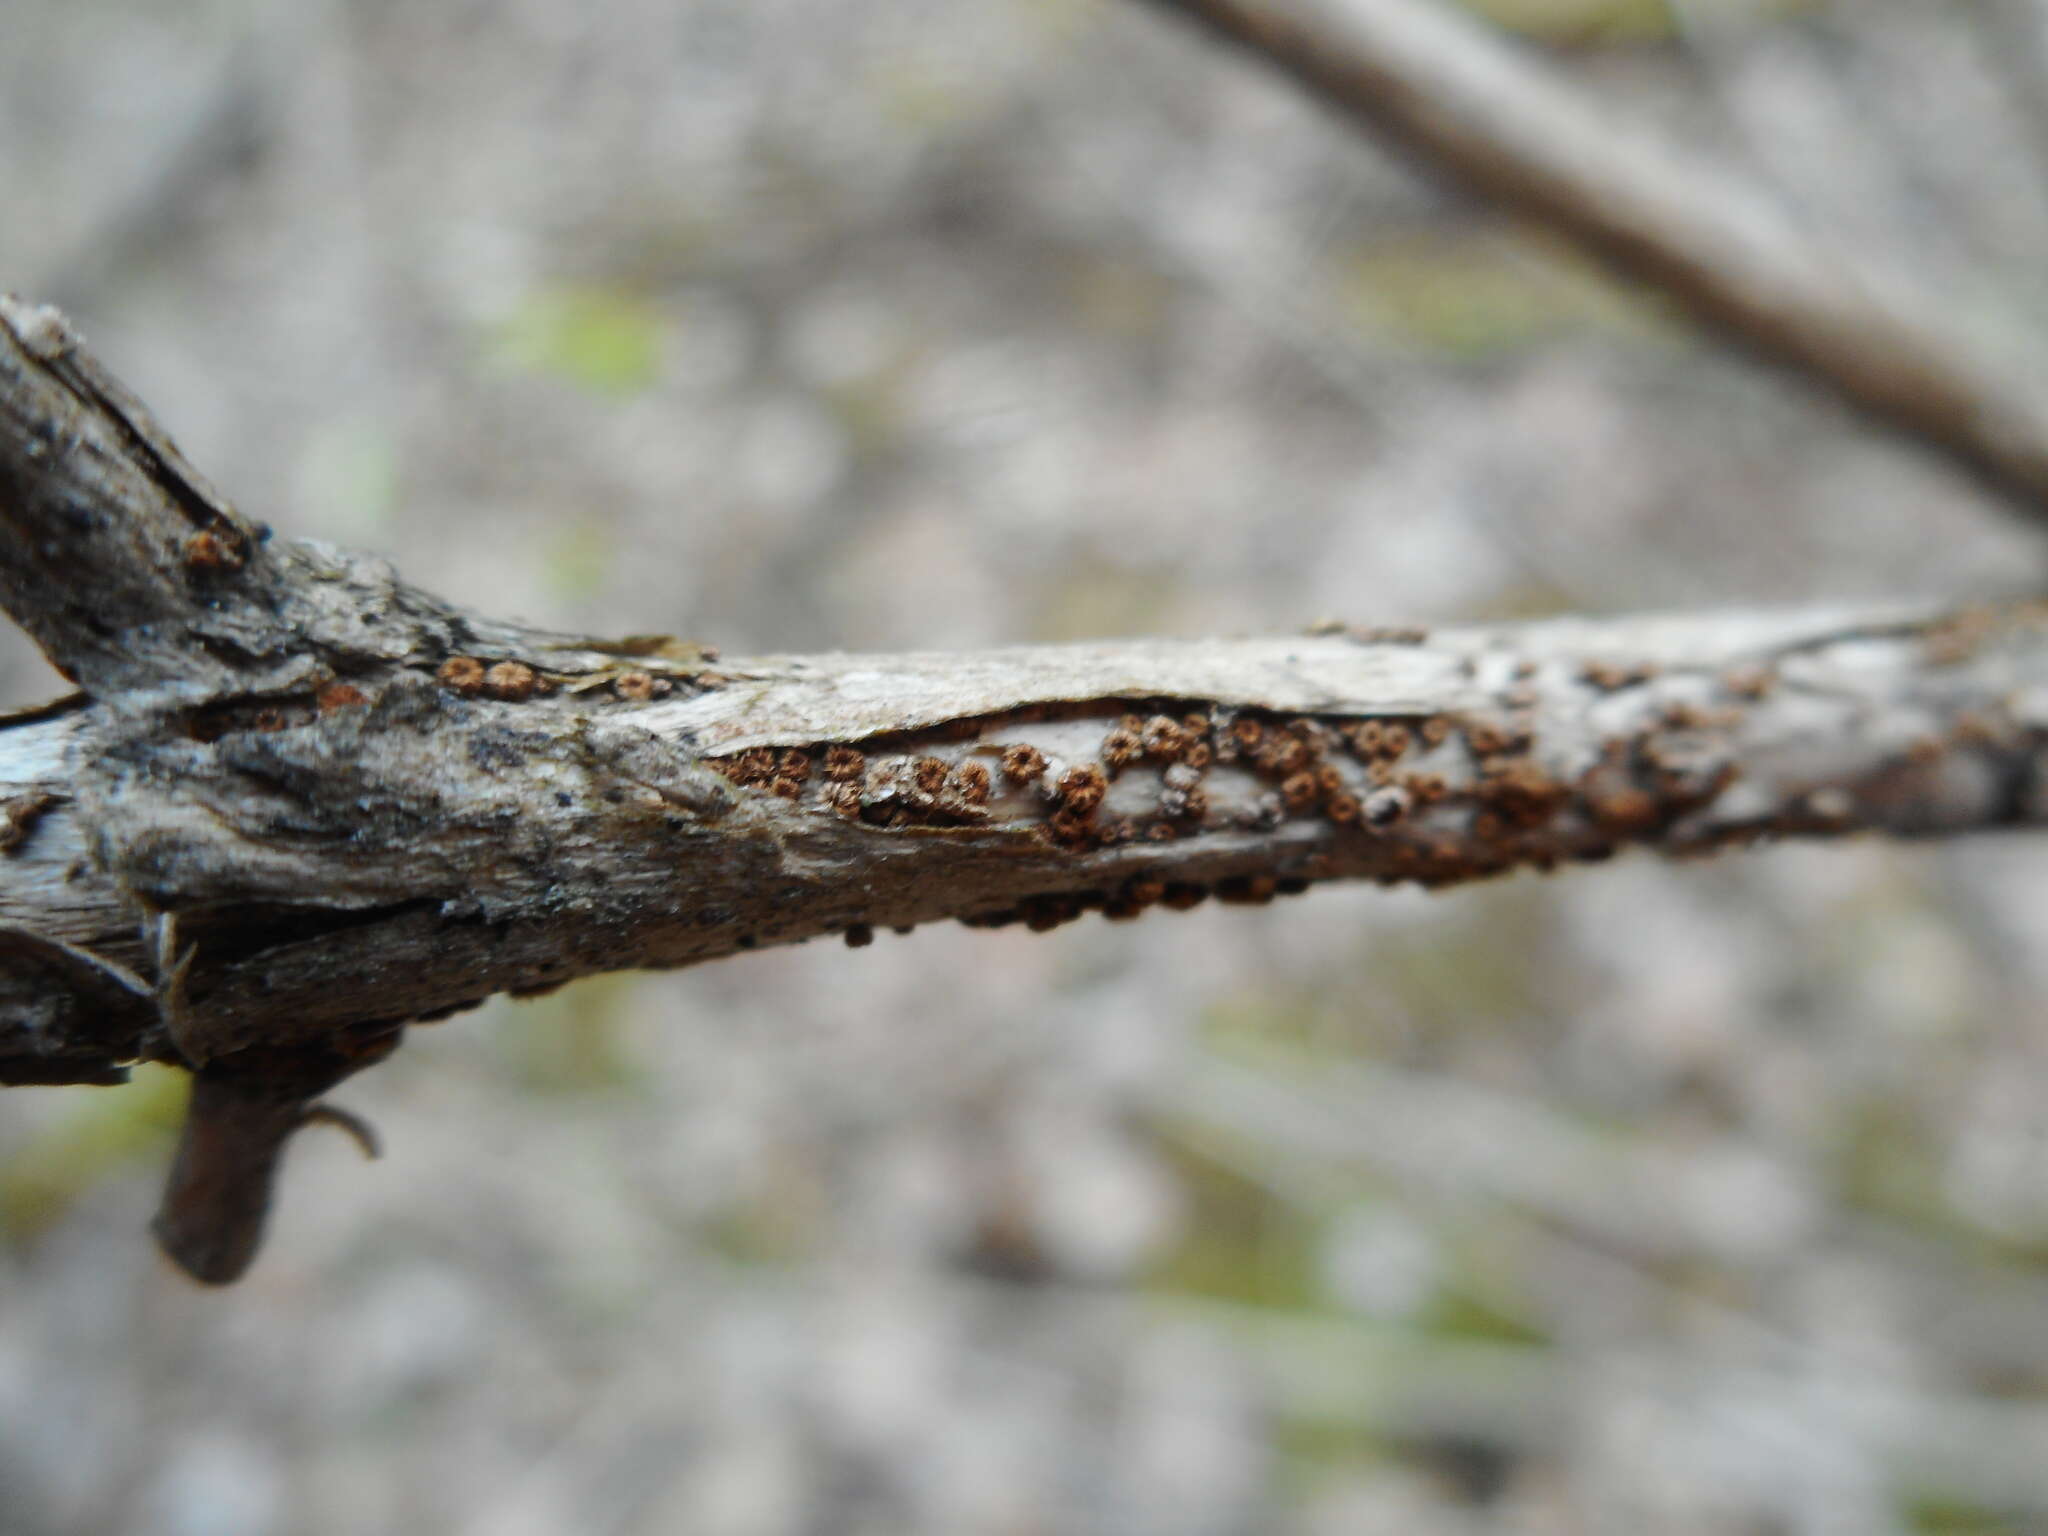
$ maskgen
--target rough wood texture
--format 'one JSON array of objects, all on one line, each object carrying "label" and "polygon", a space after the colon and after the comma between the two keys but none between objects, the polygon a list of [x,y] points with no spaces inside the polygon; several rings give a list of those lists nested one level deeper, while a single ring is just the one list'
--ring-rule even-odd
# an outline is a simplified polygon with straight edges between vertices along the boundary
[{"label": "rough wood texture", "polygon": [[1663,142],[1646,126],[1609,115],[1458,7],[1421,0],[1152,0],[1260,57],[1345,116],[1403,145],[1497,202],[1565,235],[1623,273],[1648,282],[1721,331],[1822,384],[1890,426],[1933,446],[2037,519],[2048,516],[2048,395],[2039,372],[1993,356],[1951,316],[1951,304],[1862,252],[1831,247],[1758,191],[1697,156]]},{"label": "rough wood texture", "polygon": [[85,692],[0,721],[0,1083],[115,1082],[139,1058],[187,1064],[201,1075],[160,1231],[174,1257],[202,1279],[231,1280],[253,1255],[279,1150],[329,1086],[391,1051],[405,1023],[609,969],[688,964],[766,945],[943,920],[1050,927],[1093,911],[1118,919],[1208,899],[1261,902],[1339,877],[1437,884],[1606,857],[1631,843],[1683,854],[1789,835],[1948,833],[2038,822],[2048,701],[2048,611],[2038,606],[1586,620],[1444,631],[1337,629],[1289,638],[1028,648],[961,656],[731,658],[659,637],[607,642],[528,630],[459,612],[362,557],[262,534],[210,491],[52,313],[5,300],[0,309],[0,582],[11,610]]}]

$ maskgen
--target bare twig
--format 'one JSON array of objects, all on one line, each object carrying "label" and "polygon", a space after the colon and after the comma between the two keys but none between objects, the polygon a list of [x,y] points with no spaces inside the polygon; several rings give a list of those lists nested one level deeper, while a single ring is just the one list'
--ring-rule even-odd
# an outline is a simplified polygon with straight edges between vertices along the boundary
[{"label": "bare twig", "polygon": [[549,634],[460,612],[363,558],[262,535],[207,488],[54,314],[0,302],[0,595],[90,697],[0,719],[0,797],[10,838],[0,857],[0,1082],[109,1081],[144,1057],[197,1068],[192,1109],[158,1231],[171,1255],[202,1280],[234,1279],[254,1254],[282,1149],[332,1085],[391,1051],[405,1022],[612,969],[689,964],[771,944],[943,920],[1049,928],[1093,911],[1114,919],[1205,900],[1263,902],[1341,877],[1438,884],[1606,857],[1631,844],[1683,855],[1780,835],[1943,834],[2048,820],[2048,607],[1731,614],[1442,630],[1325,628],[1314,635],[1207,643],[1132,642],[945,655],[728,659],[658,636],[614,642]]},{"label": "bare twig", "polygon": [[1533,60],[1454,7],[1421,0],[1153,0],[1260,56],[1343,114],[1385,134],[1504,205],[1572,238],[1617,268],[1668,292],[1698,316],[1929,445],[2012,497],[2031,517],[2048,518],[2048,389],[1983,354],[1938,300],[1859,255],[1823,246],[1747,185],[1595,107]]}]

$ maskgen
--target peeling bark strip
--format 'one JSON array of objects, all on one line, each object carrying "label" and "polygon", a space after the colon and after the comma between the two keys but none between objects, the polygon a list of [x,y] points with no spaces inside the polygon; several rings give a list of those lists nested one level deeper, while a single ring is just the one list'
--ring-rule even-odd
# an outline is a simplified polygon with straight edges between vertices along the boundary
[{"label": "peeling bark strip", "polygon": [[2041,605],[1590,620],[1440,631],[1331,629],[1292,638],[1025,648],[976,654],[733,658],[656,636],[608,642],[488,621],[404,585],[381,562],[264,534],[217,497],[51,312],[0,299],[0,595],[84,693],[0,720],[0,1083],[116,1082],[136,1059],[187,1064],[199,1077],[159,1231],[173,1257],[202,1280],[231,1280],[254,1254],[281,1149],[333,1085],[392,1050],[405,1024],[611,969],[684,965],[762,946],[945,920],[1048,928],[1093,911],[1118,919],[1209,899],[1260,902],[1338,877],[1441,884],[1601,858],[1632,844],[1685,854],[1774,837],[1875,831],[1914,836],[2037,823],[2048,816],[2048,612]]}]

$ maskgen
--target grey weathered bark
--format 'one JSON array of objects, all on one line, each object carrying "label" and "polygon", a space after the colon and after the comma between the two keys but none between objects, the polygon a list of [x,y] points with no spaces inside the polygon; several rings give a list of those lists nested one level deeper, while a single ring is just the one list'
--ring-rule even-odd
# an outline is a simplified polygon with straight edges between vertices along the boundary
[{"label": "grey weathered bark", "polygon": [[1682,854],[1785,835],[1940,834],[2040,822],[2047,814],[2048,608],[1710,614],[1444,630],[1362,629],[1207,643],[1126,642],[947,655],[730,658],[659,637],[603,642],[490,621],[408,587],[379,561],[267,535],[214,493],[53,312],[0,299],[0,599],[82,692],[0,721],[0,1083],[115,1082],[136,1059],[188,1064],[200,1077],[159,1235],[201,1279],[232,1279],[253,1253],[278,1152],[330,1085],[389,1052],[406,1022],[611,969],[688,964],[770,944],[941,920],[1048,927],[1094,910],[1114,919],[1214,898],[1259,902],[1337,877],[1437,884],[1606,856],[1632,843]]},{"label": "grey weathered bark", "polygon": [[1154,0],[1262,59],[1342,115],[1397,142],[1505,207],[1567,236],[1613,267],[1666,293],[1721,332],[1807,376],[1888,425],[1938,449],[2035,520],[2048,518],[2048,384],[2007,357],[1993,358],[1953,315],[1954,304],[1863,253],[1829,247],[1749,184],[1593,103],[1457,6],[1423,0]]}]

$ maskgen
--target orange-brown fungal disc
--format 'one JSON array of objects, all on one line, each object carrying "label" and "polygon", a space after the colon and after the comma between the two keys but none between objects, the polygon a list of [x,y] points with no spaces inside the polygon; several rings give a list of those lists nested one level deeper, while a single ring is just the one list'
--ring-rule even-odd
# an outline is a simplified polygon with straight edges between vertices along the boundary
[{"label": "orange-brown fungal disc", "polygon": [[988,804],[992,786],[992,777],[986,765],[975,761],[968,761],[955,766],[949,778],[948,789],[969,806],[980,807]]},{"label": "orange-brown fungal disc", "polygon": [[1468,720],[1465,724],[1465,734],[1468,747],[1476,757],[1487,757],[1505,750],[1508,742],[1507,735],[1498,724],[1490,721]]},{"label": "orange-brown fungal disc", "polygon": [[1298,772],[1289,777],[1282,783],[1280,791],[1283,803],[1290,813],[1301,813],[1313,808],[1320,800],[1321,790],[1314,773]]},{"label": "orange-brown fungal disc", "polygon": [[1162,714],[1153,716],[1145,722],[1142,737],[1145,752],[1148,757],[1164,760],[1177,757],[1187,744],[1187,736],[1181,724],[1168,716]]},{"label": "orange-brown fungal disc", "polygon": [[1066,770],[1057,781],[1056,792],[1061,805],[1067,810],[1082,815],[1090,814],[1101,804],[1107,789],[1107,781],[1103,770],[1093,765],[1081,765]]},{"label": "orange-brown fungal disc", "polygon": [[1553,817],[1569,798],[1570,790],[1528,759],[1510,759],[1491,766],[1485,771],[1477,788],[1478,799],[1513,825],[1525,828],[1539,826]]},{"label": "orange-brown fungal disc", "polygon": [[42,792],[33,792],[0,800],[0,853],[11,852],[25,841],[39,819],[60,801],[58,796]]},{"label": "orange-brown fungal disc", "polygon": [[1743,664],[1729,669],[1721,674],[1719,681],[1722,689],[1740,699],[1758,701],[1768,697],[1776,684],[1776,675],[1769,667],[1756,664]]},{"label": "orange-brown fungal disc", "polygon": [[239,536],[232,534],[225,536],[213,529],[202,529],[191,534],[183,543],[181,553],[184,564],[190,569],[202,571],[231,571],[241,568],[246,563],[246,552]]},{"label": "orange-brown fungal disc", "polygon": [[1956,715],[1951,732],[1953,739],[1960,744],[1974,746],[1993,746],[2001,744],[2009,738],[2010,733],[1988,714],[1977,710],[1966,710]]},{"label": "orange-brown fungal disc", "polygon": [[1450,720],[1446,716],[1438,715],[1423,720],[1418,729],[1422,740],[1426,747],[1433,748],[1440,746],[1448,739],[1451,728]]},{"label": "orange-brown fungal disc", "polygon": [[976,929],[998,929],[1012,924],[1020,920],[1020,915],[1013,909],[1000,909],[995,911],[963,915],[956,920],[963,926]]},{"label": "orange-brown fungal disc", "polygon": [[1935,666],[1958,665],[1972,658],[1991,634],[1995,623],[1993,614],[1986,608],[1974,606],[1949,615],[1927,627],[1922,637],[1928,661]]},{"label": "orange-brown fungal disc", "polygon": [[1443,799],[1448,792],[1448,785],[1441,775],[1433,773],[1415,773],[1407,776],[1400,784],[1413,798],[1414,802],[1420,805],[1429,805]]},{"label": "orange-brown fungal disc", "polygon": [[862,797],[858,783],[843,781],[831,781],[827,786],[822,795],[824,805],[835,814],[849,820],[859,818],[862,808]]},{"label": "orange-brown fungal disc", "polygon": [[747,786],[765,786],[775,775],[776,759],[773,751],[766,748],[752,748],[741,753],[733,761],[733,768],[729,775],[735,783]]},{"label": "orange-brown fungal disc", "polygon": [[511,660],[496,662],[486,670],[482,679],[482,691],[493,698],[510,702],[522,702],[545,690],[546,685],[535,669],[522,662]]},{"label": "orange-brown fungal disc", "polygon": [[1144,754],[1144,745],[1141,733],[1118,726],[1105,736],[1100,749],[1102,761],[1107,770],[1113,774],[1138,761]]},{"label": "orange-brown fungal disc", "polygon": [[1069,894],[1050,894],[1027,898],[1018,905],[1025,925],[1036,933],[1048,931],[1079,918],[1098,897]]},{"label": "orange-brown fungal disc", "polygon": [[1167,882],[1154,879],[1139,879],[1131,882],[1126,886],[1124,895],[1133,903],[1142,909],[1163,901],[1167,891]]},{"label": "orange-brown fungal disc", "polygon": [[1584,797],[1588,814],[1601,830],[1621,837],[1641,833],[1655,826],[1659,819],[1659,807],[1655,796],[1638,786],[1624,783],[1601,783],[1588,788]]},{"label": "orange-brown fungal disc", "polygon": [[1246,753],[1256,753],[1262,745],[1265,735],[1264,725],[1255,718],[1240,716],[1231,724],[1230,733],[1240,751]]},{"label": "orange-brown fungal disc", "polygon": [[941,759],[926,756],[917,758],[912,765],[912,781],[918,793],[928,797],[936,797],[944,790],[949,774],[948,765]]},{"label": "orange-brown fungal disc", "polygon": [[444,687],[460,695],[472,696],[483,692],[486,667],[480,659],[468,656],[457,656],[446,659],[437,672],[437,681]]},{"label": "orange-brown fungal disc", "polygon": [[1660,723],[1668,729],[1682,731],[1727,731],[1739,726],[1744,721],[1744,711],[1738,707],[1711,708],[1694,701],[1678,700],[1667,704],[1659,714]]},{"label": "orange-brown fungal disc", "polygon": [[1342,631],[1348,639],[1360,644],[1417,645],[1426,644],[1429,634],[1429,630],[1421,625],[1389,625],[1351,626]]},{"label": "orange-brown fungal disc", "polygon": [[1226,878],[1216,884],[1214,894],[1220,902],[1244,905],[1263,905],[1271,902],[1279,892],[1279,882],[1272,876],[1260,874]]},{"label": "orange-brown fungal disc", "polygon": [[641,703],[665,696],[672,691],[672,684],[666,679],[657,678],[644,671],[635,670],[622,673],[612,680],[611,688],[615,696],[624,702]]},{"label": "orange-brown fungal disc", "polygon": [[1034,782],[1042,776],[1047,765],[1043,753],[1029,744],[1016,744],[1006,749],[1001,760],[1001,767],[1004,777],[1013,783],[1022,784]]},{"label": "orange-brown fungal disc", "polygon": [[1072,849],[1085,846],[1093,842],[1093,830],[1087,814],[1063,807],[1052,814],[1045,825],[1046,834],[1056,845]]},{"label": "orange-brown fungal disc", "polygon": [[330,714],[345,709],[364,706],[369,700],[360,688],[346,682],[331,682],[320,689],[315,696],[316,709],[321,715]]},{"label": "orange-brown fungal disc", "polygon": [[865,776],[866,762],[864,754],[851,747],[836,744],[828,747],[824,756],[823,771],[826,778],[835,782],[858,781]]},{"label": "orange-brown fungal disc", "polygon": [[1269,733],[1256,759],[1257,765],[1261,770],[1276,777],[1287,778],[1299,773],[1308,765],[1311,755],[1308,746],[1299,736],[1285,733]]},{"label": "orange-brown fungal disc", "polygon": [[1580,680],[1602,691],[1616,691],[1649,681],[1658,675],[1658,669],[1654,664],[1646,662],[1625,662],[1608,659],[1593,659],[1582,664],[1579,670]]}]

